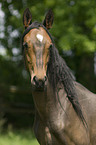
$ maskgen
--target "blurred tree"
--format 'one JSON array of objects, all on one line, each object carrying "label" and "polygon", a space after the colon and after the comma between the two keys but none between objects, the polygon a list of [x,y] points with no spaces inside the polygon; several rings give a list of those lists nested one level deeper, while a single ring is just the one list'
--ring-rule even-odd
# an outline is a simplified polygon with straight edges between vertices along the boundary
[{"label": "blurred tree", "polygon": [[77,53],[86,52],[94,52],[96,48],[95,46],[96,34],[96,11],[95,4],[96,6],[96,1],[92,0],[85,0],[81,1],[73,0],[46,0],[38,1],[40,0],[32,1],[26,0],[18,1],[20,0],[15,1],[11,0],[3,0],[3,2],[1,2],[3,12],[5,13],[5,36],[7,36],[2,39],[2,45],[6,47],[7,45],[8,51],[11,51],[10,54],[12,54],[12,47],[13,49],[15,47],[20,49],[20,39],[23,31],[22,16],[25,8],[29,6],[30,11],[32,12],[33,20],[43,21],[45,11],[46,12],[50,7],[53,11],[55,16],[54,25],[52,32],[53,36],[59,41],[55,41],[61,50],[73,50]]},{"label": "blurred tree", "polygon": [[[4,86],[8,86],[12,85],[16,86],[21,87],[27,90],[30,86],[29,77],[24,68],[22,53],[21,43],[21,39],[24,29],[22,19],[24,10],[28,7],[32,13],[33,21],[37,20],[42,22],[44,18],[44,14],[48,9],[52,8],[54,15],[54,22],[53,27],[50,31],[54,37],[56,45],[59,50],[61,54],[67,61],[68,65],[72,68],[77,80],[86,86],[93,91],[96,92],[96,73],[94,76],[94,53],[96,50],[96,0],[84,0],[80,1],[76,0],[36,0],[32,1],[28,0],[0,0],[0,55],[0,84]],[[25,95],[17,91],[15,94],[9,91],[9,94],[1,88],[1,93],[3,97],[2,90],[3,90],[5,99],[7,95],[7,101],[16,102],[25,102],[31,103],[31,95],[29,92],[28,97]]]}]

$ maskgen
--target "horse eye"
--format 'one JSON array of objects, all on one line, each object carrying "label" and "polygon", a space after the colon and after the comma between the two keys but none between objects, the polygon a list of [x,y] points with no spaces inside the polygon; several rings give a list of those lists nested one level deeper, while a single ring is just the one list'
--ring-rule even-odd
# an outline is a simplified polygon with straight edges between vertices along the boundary
[{"label": "horse eye", "polygon": [[52,48],[53,45],[51,44],[49,48]]},{"label": "horse eye", "polygon": [[24,48],[28,48],[28,46],[27,42],[24,42],[23,45]]}]

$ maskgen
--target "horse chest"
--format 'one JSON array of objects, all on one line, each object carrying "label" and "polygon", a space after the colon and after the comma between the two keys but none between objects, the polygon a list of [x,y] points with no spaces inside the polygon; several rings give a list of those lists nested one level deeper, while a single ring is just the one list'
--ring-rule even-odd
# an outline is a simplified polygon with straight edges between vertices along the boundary
[{"label": "horse chest", "polygon": [[[86,136],[86,135],[83,131],[83,129],[81,132],[73,130],[72,128],[67,128],[66,130],[64,123],[62,121],[50,122],[52,121],[45,123],[47,122],[43,122],[40,120],[36,121],[38,122],[38,126],[36,136],[39,141],[40,145],[46,145],[44,144],[49,145],[78,145],[76,144],[81,145],[89,145],[89,138],[87,141]],[[70,130],[68,133],[68,129]],[[36,125],[35,130],[37,126],[37,125]],[[41,141],[43,140],[44,142]]]},{"label": "horse chest", "polygon": [[[75,118],[75,112],[72,116],[74,117],[70,118],[70,116],[67,116],[65,112],[61,109],[57,108],[57,112],[56,109],[54,111],[54,107],[50,109],[51,108],[47,106],[45,107],[49,108],[46,113],[48,113],[47,116],[47,118],[43,120],[38,114],[38,118],[35,121],[35,132],[38,139],[39,137],[40,142],[42,141],[42,137],[44,141],[44,145],[46,144],[51,145],[77,145],[75,144],[82,145],[88,145],[89,139],[87,137],[86,132],[84,128],[80,122],[77,119],[76,123],[74,119],[72,121],[72,118]],[[40,144],[43,145],[43,143]],[[72,108],[71,109],[72,111]],[[80,125],[81,124],[81,127]]]},{"label": "horse chest", "polygon": [[[60,100],[63,107],[63,110],[60,105],[54,98],[52,91],[46,93],[46,92],[38,94],[34,94],[35,98],[35,105],[38,113],[36,118],[35,121],[35,127],[34,125],[35,130],[35,134],[40,143],[40,145],[46,145],[44,144],[53,145],[74,145],[78,144],[79,145],[84,145],[82,144],[88,145],[86,142],[86,133],[81,126],[81,130],[80,128],[80,122],[73,108],[69,101],[68,101],[66,97],[66,92],[65,94],[64,90],[60,90],[59,93]],[[77,118],[77,119],[74,120],[74,118]],[[63,100],[62,98],[63,95]]]}]

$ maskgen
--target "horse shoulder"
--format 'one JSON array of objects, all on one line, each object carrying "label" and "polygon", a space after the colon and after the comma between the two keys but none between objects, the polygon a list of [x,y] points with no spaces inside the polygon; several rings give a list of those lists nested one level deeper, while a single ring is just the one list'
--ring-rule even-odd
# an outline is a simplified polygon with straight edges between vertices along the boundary
[{"label": "horse shoulder", "polygon": [[77,115],[74,109],[73,108],[72,104],[70,102],[67,97],[66,91],[63,89],[65,88],[61,89],[60,89],[58,94],[59,96],[60,101],[61,105],[61,107],[59,103],[57,106],[57,110],[59,111],[56,111],[54,116],[55,118],[56,119],[52,119],[50,123],[51,124],[51,128],[55,134],[56,138],[58,138],[58,140],[61,140],[64,144],[66,141],[66,144],[73,145],[78,144],[82,145],[86,144],[84,145],[89,145],[89,141],[90,142],[88,138],[89,138],[88,133],[87,135],[86,130],[83,124],[82,123],[82,122]]},{"label": "horse shoulder", "polygon": [[75,88],[79,102],[81,106],[82,107],[84,107],[81,109],[85,108],[85,111],[88,111],[88,114],[91,113],[90,115],[94,114],[95,116],[96,112],[96,94],[93,93],[86,88],[82,85],[79,83],[75,82],[74,85],[75,83]]},{"label": "horse shoulder", "polygon": [[86,121],[88,125],[89,132],[90,138],[92,145],[95,145],[96,143],[96,94],[95,94],[91,92],[86,88],[80,84],[76,82],[75,81],[75,85],[78,96],[78,99],[82,108],[82,111]]}]

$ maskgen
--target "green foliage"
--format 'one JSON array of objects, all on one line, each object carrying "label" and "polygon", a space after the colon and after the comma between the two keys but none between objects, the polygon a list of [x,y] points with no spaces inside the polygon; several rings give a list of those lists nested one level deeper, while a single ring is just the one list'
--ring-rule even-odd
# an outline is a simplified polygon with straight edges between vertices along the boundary
[{"label": "green foliage", "polygon": [[[96,11],[95,4],[96,6],[96,1],[92,0],[85,0],[81,1],[73,0],[43,0],[41,1],[37,0],[35,1],[23,0],[18,3],[17,1],[13,1],[10,3],[6,2],[8,1],[3,1],[2,4],[3,11],[5,12],[5,23],[6,29],[10,24],[12,27],[12,31],[16,29],[18,30],[19,34],[20,35],[16,38],[11,38],[13,39],[11,47],[11,50],[10,48],[7,50],[11,51],[12,49],[12,47],[16,47],[17,46],[19,50],[20,48],[20,41],[18,41],[23,31],[22,16],[25,8],[27,7],[31,10],[33,18],[33,20],[43,21],[44,17],[44,13],[50,8],[53,10],[55,18],[54,20],[54,24],[52,32],[53,36],[59,40],[55,42],[57,43],[58,49],[63,50],[67,50],[71,49],[73,50],[75,49],[77,53],[88,52],[93,52],[96,50],[95,46],[96,36]],[[7,33],[9,32],[5,32],[8,39],[9,37],[10,39],[10,34]],[[6,46],[8,47],[7,43]],[[80,48],[81,46],[81,50]]]},{"label": "green foliage", "polygon": [[95,7],[96,1],[85,0],[81,1],[77,1],[73,0],[75,1],[67,1],[67,2],[63,4],[63,1],[56,6],[54,10],[56,16],[55,17],[55,30],[57,30],[53,32],[54,36],[57,34],[58,40],[57,44],[60,49],[67,50],[73,50],[77,53],[88,52],[94,52],[96,49],[95,43],[96,39],[95,31],[96,23],[96,9]]},{"label": "green foliage", "polygon": [[[82,83],[85,81],[81,74],[83,74],[86,79],[86,84],[90,84],[90,88],[94,86],[94,90],[96,90],[95,85],[96,87],[96,83],[94,83],[94,85],[91,83],[92,79],[95,80],[93,76],[94,71],[93,62],[94,58],[94,54],[93,54],[96,50],[96,1],[94,0],[33,0],[0,0],[0,9],[3,11],[4,15],[2,19],[0,14],[0,52],[2,49],[2,45],[6,51],[6,55],[2,56],[1,54],[0,57],[0,83],[3,87],[0,86],[1,91],[0,92],[0,96],[4,101],[6,100],[12,103],[16,102],[17,103],[22,103],[21,102],[25,103],[27,102],[31,104],[32,95],[31,94],[29,90],[30,83],[30,79],[24,68],[23,57],[21,45],[21,40],[24,29],[23,22],[22,17],[23,19],[23,14],[24,10],[28,7],[32,13],[32,17],[33,21],[38,20],[36,21],[42,22],[44,18],[44,16],[47,10],[51,8],[54,14],[54,21],[52,29],[50,31],[55,40],[56,46],[60,52],[72,52],[70,59],[68,56],[67,61],[69,66],[72,66],[78,80],[79,77]],[[87,73],[89,68],[91,72],[88,74],[93,74],[90,78],[90,83],[87,83],[88,77],[86,77],[86,72],[84,75],[82,72],[82,66],[86,66]],[[18,88],[16,92],[10,92],[10,86],[15,86]],[[83,52],[85,55],[85,51],[88,54],[92,52],[92,56],[88,58],[86,56],[82,56]],[[5,136],[5,140],[3,135],[3,141],[7,140],[7,136]],[[2,32],[4,33],[4,37],[1,37]],[[86,63],[87,64],[88,62],[89,66],[87,67]],[[2,145],[5,144],[7,145],[7,143],[2,143]],[[91,58],[91,62],[89,58]],[[82,59],[84,59],[83,63]],[[74,53],[74,58],[73,56]],[[79,71],[78,73],[76,72]],[[28,92],[27,94],[25,93]],[[33,105],[33,100],[32,103]],[[1,139],[0,142],[1,143]]]},{"label": "green foliage", "polygon": [[32,132],[33,131],[27,130],[26,131],[24,130],[20,131],[9,131],[6,133],[4,133],[0,134],[0,145],[39,145]]}]

